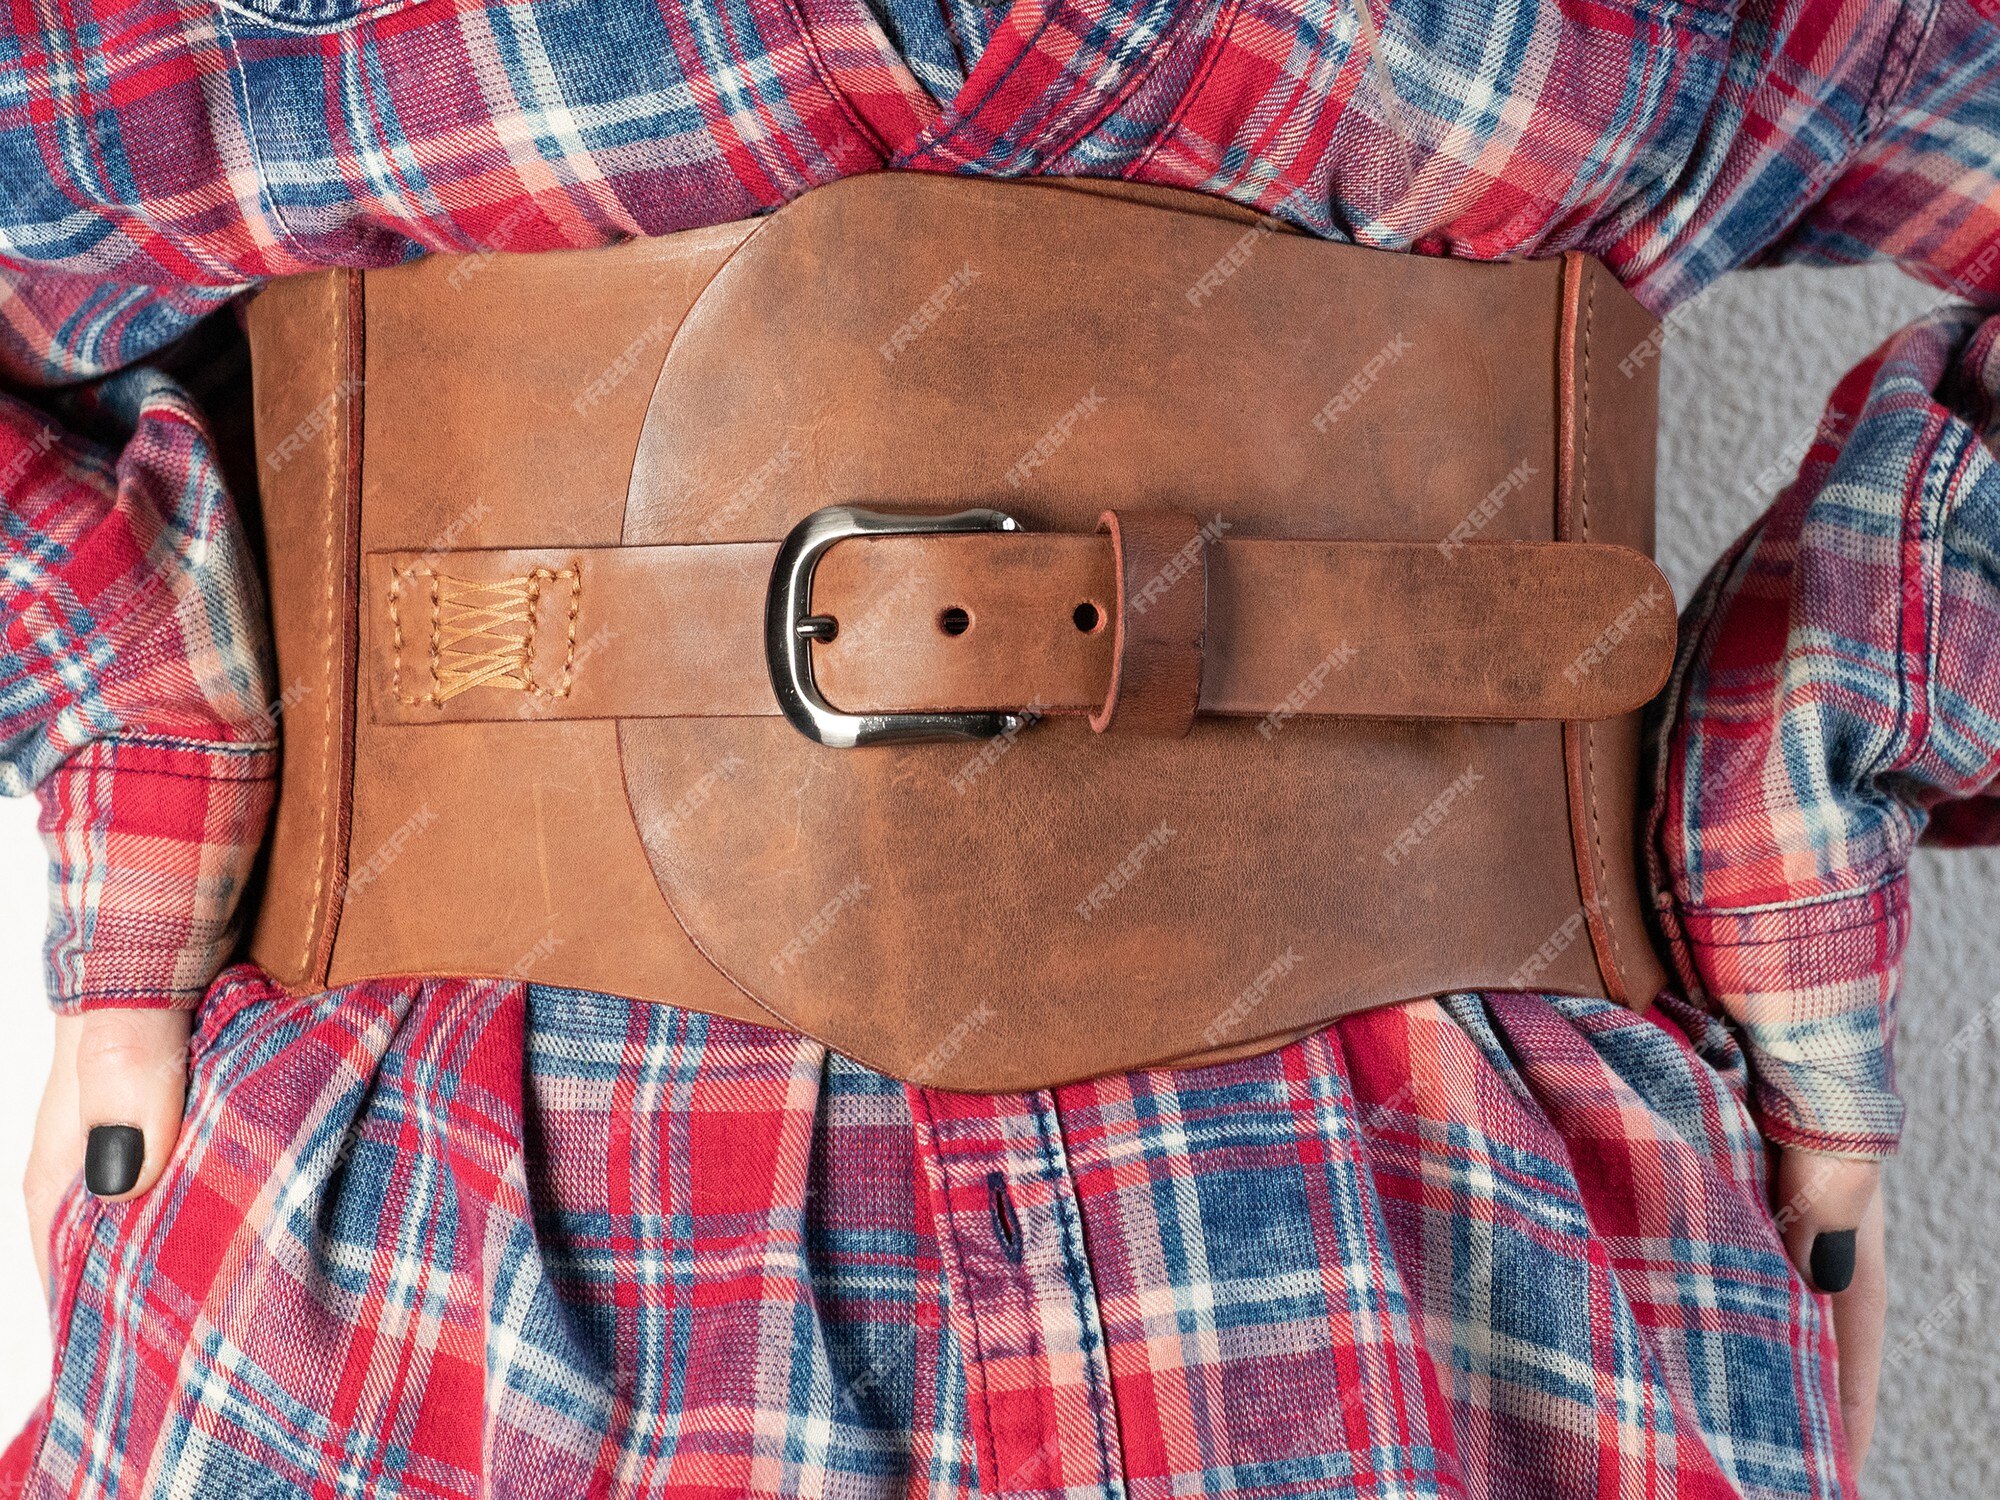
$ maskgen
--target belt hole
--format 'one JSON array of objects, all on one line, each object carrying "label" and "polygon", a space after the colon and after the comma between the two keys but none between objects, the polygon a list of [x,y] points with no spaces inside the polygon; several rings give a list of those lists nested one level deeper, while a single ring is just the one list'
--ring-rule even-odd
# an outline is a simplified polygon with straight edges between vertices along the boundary
[{"label": "belt hole", "polygon": [[1085,600],[1077,605],[1073,611],[1072,618],[1077,631],[1088,634],[1094,633],[1103,626],[1103,612],[1094,601]]},{"label": "belt hole", "polygon": [[987,1182],[991,1212],[996,1235],[1008,1256],[1015,1261],[1021,1260],[1023,1246],[1020,1226],[1003,1173],[988,1173]]},{"label": "belt hole", "polygon": [[938,625],[941,631],[948,636],[959,636],[965,634],[972,624],[970,613],[961,606],[950,606],[941,611],[938,617]]}]

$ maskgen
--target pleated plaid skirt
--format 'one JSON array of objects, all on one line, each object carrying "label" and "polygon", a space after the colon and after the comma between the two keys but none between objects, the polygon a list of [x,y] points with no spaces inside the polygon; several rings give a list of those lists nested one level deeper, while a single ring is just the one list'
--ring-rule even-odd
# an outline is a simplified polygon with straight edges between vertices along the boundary
[{"label": "pleated plaid skirt", "polygon": [[239,967],[217,982],[198,1021],[188,1126],[161,1187],[129,1207],[71,1194],[55,1228],[57,1366],[47,1406],[7,1456],[8,1495],[204,1500],[661,1497],[1824,1497],[1846,1484],[1827,1321],[1776,1237],[1738,1052],[1722,1028],[1672,1006],[1643,1019],[1601,1002],[1515,994],[1450,997],[1362,1014],[1268,1056],[1195,1071],[1138,1073],[1025,1096],[961,1097],[895,1083],[790,1035],[662,1007],[509,982],[376,983],[302,999]]}]

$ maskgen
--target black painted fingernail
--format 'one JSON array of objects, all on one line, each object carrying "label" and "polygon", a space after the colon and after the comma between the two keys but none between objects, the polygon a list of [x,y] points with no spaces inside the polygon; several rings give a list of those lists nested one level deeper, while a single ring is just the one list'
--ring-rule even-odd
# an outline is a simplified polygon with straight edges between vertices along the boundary
[{"label": "black painted fingernail", "polygon": [[1836,1294],[1846,1290],[1855,1274],[1857,1230],[1824,1231],[1814,1238],[1809,1259],[1810,1276],[1816,1288],[1824,1293]]},{"label": "black painted fingernail", "polygon": [[92,1193],[100,1197],[112,1197],[128,1192],[139,1179],[145,1158],[145,1146],[143,1132],[134,1126],[113,1124],[92,1127],[87,1136],[84,1170],[85,1185]]}]

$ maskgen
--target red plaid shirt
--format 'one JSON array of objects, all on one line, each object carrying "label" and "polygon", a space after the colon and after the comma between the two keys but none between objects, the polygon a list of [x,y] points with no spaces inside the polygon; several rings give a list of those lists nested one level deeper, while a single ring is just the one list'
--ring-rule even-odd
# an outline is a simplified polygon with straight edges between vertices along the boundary
[{"label": "red plaid shirt", "polygon": [[2000,296],[2000,34],[1992,0],[1745,0],[1735,8],[1517,0],[1477,12],[1424,0],[1383,11],[1280,1],[954,3],[752,0],[716,7],[505,5],[495,0],[21,0],[0,23],[0,720],[0,788],[41,792],[54,868],[48,981],[58,1006],[192,1004],[230,948],[233,911],[270,802],[275,712],[255,582],[198,399],[199,362],[165,357],[202,320],[266,278],[325,265],[382,265],[424,253],[587,246],[758,213],[841,174],[878,170],[1114,175],[1221,194],[1381,249],[1492,259],[1592,250],[1663,314],[1739,264],[1893,257],[1950,295],[1846,381],[1798,478],[1695,599],[1664,726],[1653,834],[1668,935],[1688,989],[1729,1009],[1750,1038],[1765,1124],[1779,1138],[1862,1152],[1891,1147],[1900,1123],[1888,1063],[1910,848],[1929,826],[1959,842],[1993,835],[2000,734],[2000,495],[1993,445]]}]

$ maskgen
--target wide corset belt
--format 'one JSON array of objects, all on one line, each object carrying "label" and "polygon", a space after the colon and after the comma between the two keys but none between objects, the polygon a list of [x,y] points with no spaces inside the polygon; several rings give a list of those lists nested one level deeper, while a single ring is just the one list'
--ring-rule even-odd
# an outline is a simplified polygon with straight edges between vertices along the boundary
[{"label": "wide corset belt", "polygon": [[431,258],[396,269],[287,278],[251,304],[261,494],[283,707],[281,798],[250,953],[286,985],[311,990],[376,975],[490,975],[587,988],[800,1031],[896,1076],[952,1089],[1010,1090],[1266,1048],[1357,1009],[1447,990],[1516,987],[1648,1002],[1661,983],[1634,868],[1638,714],[1671,665],[1675,609],[1651,554],[1656,326],[1588,257],[1492,267],[1321,244],[1207,198],[1091,182],[996,183],[901,173],[843,180],[764,218],[596,251]]}]

